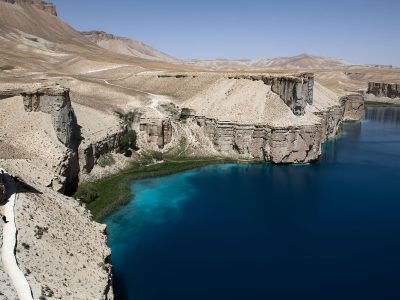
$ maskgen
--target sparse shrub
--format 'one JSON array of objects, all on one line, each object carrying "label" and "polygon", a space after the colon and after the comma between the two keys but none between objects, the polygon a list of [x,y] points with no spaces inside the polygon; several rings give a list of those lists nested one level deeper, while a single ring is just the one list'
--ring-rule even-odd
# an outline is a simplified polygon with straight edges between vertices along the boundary
[{"label": "sparse shrub", "polygon": [[132,150],[138,149],[137,148],[136,144],[137,140],[137,136],[136,131],[130,129],[123,133],[119,141],[119,151],[125,155],[125,156],[130,157],[132,154]]},{"label": "sparse shrub", "polygon": [[133,111],[130,111],[126,113],[119,111],[114,111],[114,112],[122,121],[125,125],[131,125],[135,120],[138,116],[138,113]]},{"label": "sparse shrub", "polygon": [[153,158],[157,161],[162,161],[164,158],[164,156],[162,152],[158,151],[153,151],[151,154]]},{"label": "sparse shrub", "polygon": [[0,71],[3,71],[10,70],[14,69],[14,66],[8,65],[7,64],[3,65],[0,64]]},{"label": "sparse shrub", "polygon": [[22,245],[24,249],[29,250],[30,248],[29,244],[28,244],[24,242],[23,241]]},{"label": "sparse shrub", "polygon": [[98,194],[96,190],[92,187],[88,185],[80,185],[78,188],[78,189],[74,196],[76,199],[80,199],[82,202],[87,204],[92,202],[96,200],[98,198]]},{"label": "sparse shrub", "polygon": [[48,227],[43,227],[36,225],[35,227],[35,231],[34,235],[37,239],[41,239],[43,235],[43,234],[48,232]]},{"label": "sparse shrub", "polygon": [[[43,297],[42,299],[46,299],[46,297],[51,297],[55,294],[54,293],[47,285],[45,285],[41,287],[41,296],[39,297]],[[40,299],[42,298],[38,298]]]},{"label": "sparse shrub", "polygon": [[99,166],[105,168],[103,167],[114,165],[116,161],[111,153],[107,153],[102,155],[98,158],[97,163]]},{"label": "sparse shrub", "polygon": [[191,110],[188,108],[182,108],[181,113],[181,119],[183,120],[189,117],[191,113]]},{"label": "sparse shrub", "polygon": [[38,42],[38,38],[34,38],[26,37],[26,39],[27,39],[34,42]]}]

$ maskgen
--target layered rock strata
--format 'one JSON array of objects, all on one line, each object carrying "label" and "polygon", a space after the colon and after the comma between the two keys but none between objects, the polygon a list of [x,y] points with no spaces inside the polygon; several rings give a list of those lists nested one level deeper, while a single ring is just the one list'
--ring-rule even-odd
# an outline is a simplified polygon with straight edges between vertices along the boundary
[{"label": "layered rock strata", "polygon": [[145,118],[140,120],[139,128],[141,135],[145,138],[145,143],[150,144],[155,144],[160,149],[162,149],[171,142],[172,138],[172,122],[170,118],[164,119],[155,119]]},{"label": "layered rock strata", "polygon": [[64,157],[57,167],[56,174],[51,184],[54,189],[71,196],[75,191],[78,185],[79,171],[78,149],[80,141],[80,129],[77,123],[76,117],[69,97],[69,89],[58,86],[53,86],[49,87],[42,87],[29,91],[25,91],[21,93],[23,97],[24,108],[26,112],[43,112],[51,115],[52,124],[58,140],[66,147]]},{"label": "layered rock strata", "polygon": [[94,167],[97,161],[102,155],[116,151],[118,149],[118,145],[121,134],[125,131],[121,130],[120,132],[116,132],[109,134],[105,137],[97,141],[82,144],[79,148],[79,158],[80,168],[82,172],[86,173],[90,173]]},{"label": "layered rock strata", "polygon": [[276,76],[254,75],[238,75],[228,77],[231,79],[246,79],[255,81],[259,80],[264,82],[266,85],[270,85],[273,92],[279,95],[284,102],[292,111],[295,115],[299,116],[304,115],[306,104],[312,105],[313,101],[313,95],[314,75],[311,73],[302,73],[302,74],[290,76]]},{"label": "layered rock strata", "polygon": [[342,97],[340,101],[341,101],[342,106],[344,106],[344,120],[353,121],[357,120],[361,120],[364,116],[365,110],[365,103],[364,98],[362,94],[350,94],[352,95],[347,95]]},{"label": "layered rock strata", "polygon": [[390,83],[383,83],[369,82],[368,87],[367,93],[373,95],[377,97],[385,97],[393,99],[396,98],[400,98],[400,84]]},{"label": "layered rock strata", "polygon": [[211,145],[216,152],[224,156],[267,161],[275,163],[307,163],[318,159],[321,154],[321,146],[327,139],[335,136],[338,132],[343,120],[361,120],[364,114],[364,101],[362,95],[354,94],[340,98],[339,104],[331,107],[325,111],[317,111],[313,113],[319,117],[319,122],[315,124],[290,126],[275,126],[267,124],[247,124],[235,122],[221,121],[217,119],[199,115],[192,109],[186,108],[181,109],[180,120],[172,119],[141,120],[140,129],[146,142],[155,145],[160,149],[167,147],[173,138],[173,125],[177,124],[195,132],[200,132]]},{"label": "layered rock strata", "polygon": [[223,122],[202,116],[196,116],[193,111],[191,116],[185,115],[186,119],[191,121],[202,128],[205,134],[212,143],[217,151],[223,154],[237,155],[244,158],[268,161],[275,163],[304,163],[317,160],[321,153],[321,146],[327,139],[336,135],[343,120],[358,120],[362,119],[364,106],[363,99],[357,95],[352,95],[341,98],[341,105],[331,107],[328,111],[315,113],[321,120],[319,124],[310,125],[278,127],[262,124],[241,124],[230,122]]}]

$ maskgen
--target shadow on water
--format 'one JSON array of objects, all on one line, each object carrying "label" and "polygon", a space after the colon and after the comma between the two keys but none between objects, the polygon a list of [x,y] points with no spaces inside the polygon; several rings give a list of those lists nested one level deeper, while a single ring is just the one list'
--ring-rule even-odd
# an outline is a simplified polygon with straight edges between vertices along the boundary
[{"label": "shadow on water", "polygon": [[367,120],[385,123],[388,124],[400,124],[400,108],[398,107],[367,107],[366,110],[366,114],[365,119]]},{"label": "shadow on water", "polygon": [[[322,153],[319,159],[318,163],[324,163],[331,162],[331,163],[336,161],[338,153],[340,147],[337,147],[338,144],[342,143],[341,139],[343,136],[341,137],[336,137],[329,140],[322,145]],[[347,142],[357,142],[360,138],[362,130],[362,122],[349,122],[343,124],[343,131]]]}]

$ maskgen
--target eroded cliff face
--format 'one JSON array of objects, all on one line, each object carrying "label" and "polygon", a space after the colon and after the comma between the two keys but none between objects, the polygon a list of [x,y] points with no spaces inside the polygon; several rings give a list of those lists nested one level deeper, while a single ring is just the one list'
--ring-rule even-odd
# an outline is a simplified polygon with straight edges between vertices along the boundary
[{"label": "eroded cliff face", "polygon": [[180,138],[196,145],[196,149],[203,155],[217,155],[254,160],[262,160],[277,163],[307,163],[318,159],[321,153],[321,146],[327,139],[335,136],[338,132],[343,121],[348,120],[361,120],[364,113],[364,100],[362,95],[358,94],[348,95],[337,100],[336,105],[332,105],[325,109],[317,109],[313,106],[314,80],[312,75],[302,74],[299,78],[285,77],[277,77],[258,75],[240,75],[228,78],[243,80],[262,81],[267,85],[275,88],[276,92],[291,110],[297,107],[294,103],[300,103],[301,110],[305,110],[306,105],[310,105],[312,114],[318,118],[308,124],[278,126],[267,123],[251,123],[222,121],[215,117],[210,117],[202,115],[190,108],[182,108],[178,120],[175,116],[164,119],[141,119],[140,128],[141,136],[145,143],[155,145],[160,149],[170,150]]},{"label": "eroded cliff face", "polygon": [[0,176],[0,204],[4,202],[6,199],[7,193],[5,183],[3,179],[3,175],[1,173]]},{"label": "eroded cliff face", "polygon": [[400,84],[390,83],[385,83],[369,82],[368,87],[367,93],[373,95],[377,97],[385,97],[393,99],[396,98],[400,98]]},{"label": "eroded cliff face", "polygon": [[114,152],[118,149],[118,145],[120,137],[124,130],[121,129],[121,131],[115,132],[109,134],[105,137],[93,142],[87,143],[83,143],[79,148],[79,159],[81,171],[87,174],[91,172],[100,157],[105,154]]},{"label": "eroded cliff face", "polygon": [[43,112],[51,115],[53,126],[57,136],[58,140],[68,148],[71,149],[76,150],[80,142],[80,132],[74,111],[72,107],[69,95],[69,89],[58,86],[52,86],[50,87],[44,87],[38,88],[32,91],[26,91],[22,92],[25,111],[30,112]]},{"label": "eroded cliff face", "polygon": [[51,115],[52,125],[58,140],[65,146],[64,157],[59,163],[56,169],[57,170],[51,185],[55,190],[70,196],[75,192],[78,185],[79,177],[79,168],[78,149],[80,142],[80,129],[78,125],[74,111],[71,105],[71,101],[69,97],[69,89],[58,86],[52,86],[50,87],[42,87],[27,91],[22,92],[24,106],[25,112],[42,112]]},{"label": "eroded cliff face", "polygon": [[364,118],[365,110],[365,103],[364,98],[362,94],[350,94],[352,95],[348,95],[341,98],[341,102],[344,107],[344,120],[353,121],[360,120]]},{"label": "eroded cliff face", "polygon": [[241,75],[228,77],[232,79],[247,79],[255,81],[263,81],[267,85],[271,85],[271,90],[275,93],[279,95],[284,102],[292,111],[296,116],[304,115],[306,104],[312,105],[313,101],[313,97],[314,75],[311,73],[303,73],[296,76],[275,76],[253,75]]}]

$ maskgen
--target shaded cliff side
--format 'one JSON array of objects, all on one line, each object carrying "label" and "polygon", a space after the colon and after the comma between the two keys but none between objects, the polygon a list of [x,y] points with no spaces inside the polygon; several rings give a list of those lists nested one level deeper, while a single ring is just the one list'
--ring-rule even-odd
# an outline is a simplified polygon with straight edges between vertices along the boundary
[{"label": "shaded cliff side", "polygon": [[[217,94],[216,99],[207,98],[207,94],[203,97],[199,97],[197,102],[188,102],[189,107],[177,108],[181,111],[178,117],[174,114],[164,118],[149,118],[144,115],[140,119],[139,129],[143,148],[153,145],[153,149],[161,149],[168,152],[183,141],[191,146],[186,147],[187,153],[210,156],[216,155],[234,158],[262,160],[277,163],[302,163],[317,160],[321,153],[321,146],[327,139],[336,135],[343,121],[348,120],[361,120],[364,113],[364,100],[362,94],[352,94],[340,98],[331,92],[318,86],[317,103],[314,103],[314,79],[312,74],[301,74],[297,76],[278,76],[242,74],[228,77],[228,81],[223,79],[222,83],[230,88],[222,89],[221,96],[232,95],[244,86],[262,89],[267,94],[261,94],[255,98],[250,96],[251,105],[255,105],[255,110],[263,110],[257,105],[266,101],[263,95],[269,97],[268,88],[281,99],[273,99],[270,106],[266,105],[266,114],[274,113],[274,105],[281,101],[291,110],[292,117],[283,115],[288,113],[281,109],[282,115],[275,118],[282,125],[277,125],[268,118],[264,118],[254,115],[246,120],[242,118],[235,119],[228,113],[222,118],[214,115],[218,105],[226,111],[230,105],[235,110],[240,101],[245,101],[242,91],[235,97],[239,102],[229,104],[230,98],[221,99],[218,95],[220,91],[214,86],[211,90],[212,94]],[[197,111],[191,107],[196,106],[198,102],[209,103],[210,110]],[[334,97],[331,104],[322,104],[320,97]],[[266,86],[262,87],[252,84],[248,85],[245,81],[260,82]],[[173,75],[169,78],[188,78],[185,74]],[[197,77],[191,75],[192,81],[196,81]],[[168,78],[167,74],[158,78]],[[231,122],[225,118],[232,118]],[[246,110],[243,106],[241,111]],[[237,84],[231,81],[236,80]]]},{"label": "shaded cliff side", "polygon": [[377,97],[385,97],[393,99],[396,98],[400,98],[400,84],[392,83],[385,83],[369,82],[368,87],[367,93],[373,95]]},{"label": "shaded cliff side", "polygon": [[67,195],[72,195],[77,189],[79,178],[79,170],[78,149],[80,142],[80,129],[77,123],[76,117],[69,96],[69,89],[58,86],[52,86],[50,87],[42,87],[29,91],[25,91],[20,94],[23,96],[24,108],[26,112],[43,112],[51,115],[52,125],[58,139],[66,148],[64,157],[57,167],[57,173],[51,184],[54,189]]}]

